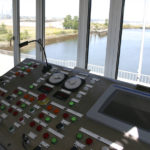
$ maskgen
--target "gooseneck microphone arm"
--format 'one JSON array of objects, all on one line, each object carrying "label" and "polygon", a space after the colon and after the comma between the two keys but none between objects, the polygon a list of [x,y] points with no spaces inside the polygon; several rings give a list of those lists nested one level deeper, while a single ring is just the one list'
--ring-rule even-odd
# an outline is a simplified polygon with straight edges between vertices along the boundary
[{"label": "gooseneck microphone arm", "polygon": [[52,67],[48,65],[47,58],[44,46],[43,47],[42,41],[43,40],[39,39],[37,40],[26,41],[19,44],[19,46],[20,48],[25,46],[29,44],[29,43],[36,42],[39,44],[42,49],[45,59],[46,63],[46,67],[45,65],[42,71],[44,73],[48,71],[50,71],[48,70]]}]

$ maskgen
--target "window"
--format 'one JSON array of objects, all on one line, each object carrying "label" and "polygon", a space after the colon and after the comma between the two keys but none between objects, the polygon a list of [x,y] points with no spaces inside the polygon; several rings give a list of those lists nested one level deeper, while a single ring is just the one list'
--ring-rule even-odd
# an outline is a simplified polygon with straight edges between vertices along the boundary
[{"label": "window", "polygon": [[118,75],[118,79],[134,83],[139,83],[143,84],[146,83],[150,83],[149,78],[150,72],[148,68],[149,68],[150,60],[149,62],[150,53],[149,51],[150,47],[149,42],[150,44],[149,38],[150,40],[150,33],[149,29],[150,25],[150,21],[148,17],[148,15],[150,12],[149,7],[150,9],[150,2],[147,0],[141,0],[137,1],[135,0],[129,1],[131,0],[126,0],[125,6],[124,19],[123,28],[122,41],[120,57],[119,70]]},{"label": "window", "polygon": [[1,0],[0,3],[0,76],[2,75],[12,68],[14,63],[13,62],[13,56],[12,58],[13,52],[13,38],[12,40],[13,32],[12,15],[12,0]]},{"label": "window", "polygon": [[106,50],[107,40],[108,26],[109,10],[110,4],[110,0],[94,0],[92,1],[91,16],[91,22],[90,27],[91,25],[90,33],[89,48],[88,65],[88,70],[89,68],[91,72],[94,73],[101,75],[105,74],[104,73],[104,69]]},{"label": "window", "polygon": [[[25,41],[34,40],[36,39],[36,26],[35,28],[36,24],[36,0],[20,0],[20,43]],[[24,47],[20,49],[21,51],[21,58],[22,60],[26,58],[35,58],[35,43],[30,43],[29,45]]]},{"label": "window", "polygon": [[62,0],[64,1],[56,0],[46,0],[46,15],[45,21],[46,19],[45,26],[45,38],[46,38],[45,42],[46,46],[45,47],[49,63],[50,62],[61,65],[73,68],[75,65],[76,67],[77,49],[78,26],[79,14],[79,0]]}]

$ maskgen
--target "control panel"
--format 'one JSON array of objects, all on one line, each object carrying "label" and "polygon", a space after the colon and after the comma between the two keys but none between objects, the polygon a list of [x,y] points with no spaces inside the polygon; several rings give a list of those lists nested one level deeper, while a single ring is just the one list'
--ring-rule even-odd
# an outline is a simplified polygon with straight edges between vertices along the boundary
[{"label": "control panel", "polygon": [[85,70],[78,68],[72,69],[52,64],[49,64],[51,67],[49,71],[43,73],[42,70],[45,64],[32,59],[26,59],[1,77],[0,80],[0,150],[124,150],[149,150],[150,145],[137,140],[136,141],[131,138],[124,136],[124,134],[103,124],[90,119],[86,115],[88,111],[95,103],[98,99],[108,88],[112,84],[124,85],[131,88],[136,88],[132,85],[128,85],[128,84],[92,74]]}]

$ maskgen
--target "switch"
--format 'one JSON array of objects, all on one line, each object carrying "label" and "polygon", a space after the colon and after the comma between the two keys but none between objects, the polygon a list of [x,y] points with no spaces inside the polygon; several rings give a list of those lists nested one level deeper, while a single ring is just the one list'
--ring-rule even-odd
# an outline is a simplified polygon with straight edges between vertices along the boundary
[{"label": "switch", "polygon": [[73,146],[70,150],[78,150],[77,147]]},{"label": "switch", "polygon": [[62,123],[58,123],[56,126],[57,129],[64,129],[64,124]]},{"label": "switch", "polygon": [[42,126],[40,125],[38,126],[37,126],[36,130],[39,131],[43,130],[42,129]]},{"label": "switch", "polygon": [[36,146],[33,150],[42,150],[40,146]]},{"label": "switch", "polygon": [[77,133],[76,138],[79,140],[81,140],[83,137],[82,133]]},{"label": "switch", "polygon": [[68,113],[64,113],[63,116],[63,118],[67,119],[69,116],[69,114]]},{"label": "switch", "polygon": [[44,118],[44,114],[42,113],[40,113],[38,117],[41,119]]},{"label": "switch", "polygon": [[58,114],[60,111],[57,107],[53,112],[54,114]]},{"label": "switch", "polygon": [[33,121],[32,122],[31,121],[29,125],[31,126],[29,127],[33,127],[37,124]]},{"label": "switch", "polygon": [[90,145],[94,142],[93,141],[91,138],[87,138],[86,140],[86,144],[89,145]]},{"label": "switch", "polygon": [[50,117],[46,117],[45,120],[46,122],[50,122],[51,120],[51,118]]},{"label": "switch", "polygon": [[56,144],[57,143],[57,139],[56,138],[52,138],[51,141],[52,144]]},{"label": "switch", "polygon": [[49,134],[48,133],[44,133],[43,136],[44,139],[48,139],[49,138]]}]

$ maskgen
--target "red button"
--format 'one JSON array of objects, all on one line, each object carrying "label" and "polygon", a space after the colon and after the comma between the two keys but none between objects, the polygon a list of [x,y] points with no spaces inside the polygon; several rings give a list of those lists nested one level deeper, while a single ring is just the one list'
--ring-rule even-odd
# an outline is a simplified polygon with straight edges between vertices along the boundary
[{"label": "red button", "polygon": [[20,72],[16,72],[15,75],[18,76],[20,75]]},{"label": "red button", "polygon": [[20,122],[24,120],[24,118],[22,117],[20,118],[19,119]]},{"label": "red button", "polygon": [[48,139],[49,138],[49,134],[48,133],[44,133],[43,136],[44,139]]},{"label": "red button", "polygon": [[63,114],[63,118],[65,118],[65,119],[69,117],[69,114],[65,113]]},{"label": "red button", "polygon": [[16,104],[16,105],[20,106],[18,105],[21,105],[21,101],[17,101]]},{"label": "red button", "polygon": [[38,65],[33,65],[34,68],[38,67],[36,66]]},{"label": "red button", "polygon": [[56,114],[58,114],[60,111],[57,107],[53,112]]},{"label": "red button", "polygon": [[34,127],[35,126],[35,122],[33,121],[32,122],[31,121],[29,125],[31,126],[29,127]]},{"label": "red button", "polygon": [[86,140],[86,144],[89,145],[90,145],[94,142],[93,141],[91,138],[87,138]]},{"label": "red button", "polygon": [[27,95],[26,93],[24,96],[25,99],[28,99],[29,97],[28,93]]},{"label": "red button", "polygon": [[18,115],[18,111],[16,111],[12,113],[14,114],[12,115],[17,116]]},{"label": "red button", "polygon": [[36,130],[39,131],[43,130],[42,129],[42,126],[40,125],[38,126],[37,126]]},{"label": "red button", "polygon": [[42,101],[43,100],[47,97],[46,96],[45,94],[41,94],[38,96],[38,100]]},{"label": "red button", "polygon": [[31,73],[31,69],[30,69],[25,70],[29,73],[30,71]]},{"label": "red button", "polygon": [[4,96],[6,94],[3,92],[2,91],[1,96]]},{"label": "red button", "polygon": [[20,77],[24,77],[24,76],[23,72],[20,76]]},{"label": "red button", "polygon": [[14,94],[17,94],[18,92],[17,88],[16,90],[13,91]]},{"label": "red button", "polygon": [[44,118],[44,114],[42,113],[40,113],[39,116],[39,118],[42,118],[40,119]]},{"label": "red button", "polygon": [[13,110],[14,109],[10,107],[8,110],[8,111],[10,114]]}]

